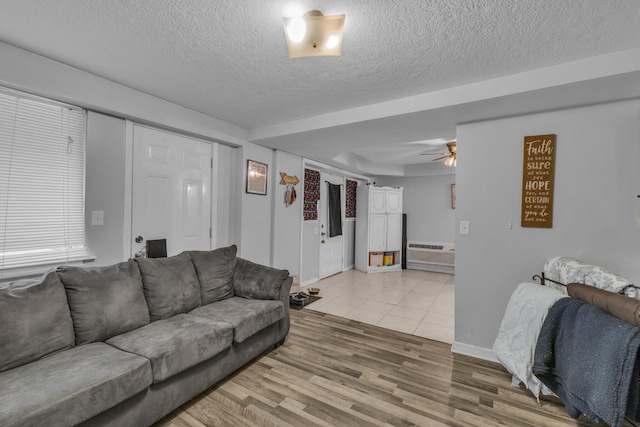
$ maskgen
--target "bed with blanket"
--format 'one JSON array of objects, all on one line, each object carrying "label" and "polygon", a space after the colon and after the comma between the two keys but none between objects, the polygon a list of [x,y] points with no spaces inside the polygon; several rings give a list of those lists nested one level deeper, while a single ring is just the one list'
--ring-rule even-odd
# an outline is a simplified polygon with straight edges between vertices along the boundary
[{"label": "bed with blanket", "polygon": [[544,286],[528,282],[518,285],[508,303],[493,349],[497,358],[513,376],[512,385],[517,386],[521,381],[536,396],[554,393],[563,401],[570,416],[577,418],[583,413],[596,422],[604,422],[612,426],[621,426],[625,418],[634,421],[640,420],[640,368],[638,358],[640,354],[640,302],[637,288],[628,281],[601,268],[587,265],[571,258],[555,257],[547,261],[543,273],[539,276]]}]

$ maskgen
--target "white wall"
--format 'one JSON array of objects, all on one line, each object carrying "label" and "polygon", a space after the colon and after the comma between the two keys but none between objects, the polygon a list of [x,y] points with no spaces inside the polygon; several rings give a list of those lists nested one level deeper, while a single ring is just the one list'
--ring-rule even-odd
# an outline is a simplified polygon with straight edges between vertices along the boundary
[{"label": "white wall", "polygon": [[[271,196],[257,196],[244,193],[247,158],[267,163],[271,169],[272,151],[247,141],[248,131],[242,128],[185,108],[82,71],[0,42],[0,85],[63,101],[95,111],[192,136],[239,147],[242,153],[236,153],[236,163],[231,156],[228,169],[238,181],[225,183],[236,187],[237,195],[230,196],[234,206],[229,208],[231,213],[226,224],[216,224],[220,245],[237,242],[242,256],[255,262],[269,264],[271,244]],[[125,199],[123,179],[125,164],[124,133],[121,140],[116,143],[115,138],[121,131],[121,120],[110,121],[106,115],[95,115],[94,124],[90,130],[88,145],[87,190],[98,190],[96,197],[90,196],[88,211],[105,209],[105,227],[100,229],[92,228],[89,232],[90,244],[100,256],[98,263],[116,262],[128,257],[123,251],[124,245],[116,249],[115,238],[125,239],[125,214],[121,213],[122,223],[110,212],[119,210]],[[106,200],[115,202],[112,207],[106,207]],[[222,227],[230,227],[230,233],[225,234]],[[268,195],[272,191],[273,183],[269,182]],[[110,159],[113,163],[101,163],[103,159]],[[106,193],[105,200],[99,199]],[[225,207],[219,204],[217,209]],[[98,157],[91,157],[94,152]]]},{"label": "white wall", "polygon": [[319,279],[319,221],[315,220],[316,221],[303,221],[302,230],[302,252],[300,280],[301,284],[307,284],[315,282]]},{"label": "white wall", "polygon": [[[315,220],[302,221],[301,240],[301,267],[300,281],[303,285],[315,282],[319,280],[319,230],[320,224],[319,219]],[[304,199],[304,172],[305,166],[303,163],[302,178],[302,190],[301,198]],[[317,170],[320,168],[311,167],[307,165],[309,169]]]},{"label": "white wall", "polygon": [[[274,185],[271,173],[273,166],[273,150],[252,144],[247,144],[242,149],[241,163],[236,170],[240,172],[242,177],[241,216],[241,225],[240,229],[241,237],[239,247],[239,256],[256,263],[270,265],[271,257],[271,250],[272,198],[271,194],[274,190]],[[247,160],[254,160],[268,165],[267,186],[267,195],[246,194]]]},{"label": "white wall", "polygon": [[248,131],[232,124],[219,120],[94,75],[0,42],[0,84],[5,86],[77,105],[96,111],[145,123],[159,125],[163,127],[227,142],[234,145],[243,145],[247,142]]},{"label": "white wall", "polygon": [[[129,251],[125,249],[129,240],[126,218],[132,214],[127,209],[126,197],[130,197],[130,192],[126,190],[125,177],[126,144],[125,139],[125,120],[90,111],[88,115],[86,169],[86,220],[87,240],[91,254],[96,256],[95,265],[108,265],[126,260],[130,256]],[[215,219],[213,226],[213,247],[227,246],[239,242],[239,233],[240,220],[238,216],[241,190],[240,185],[240,173],[235,166],[238,157],[236,148],[214,143],[214,199],[212,213]],[[104,211],[104,226],[91,226],[91,214],[94,209]]]},{"label": "white wall", "polygon": [[[349,269],[355,268],[355,240],[356,222],[355,218],[345,218],[343,222],[343,246],[344,250],[343,255],[343,271]],[[344,206],[344,199],[343,204]]]},{"label": "white wall", "polygon": [[239,149],[215,143],[213,147],[213,156],[214,162],[213,179],[214,193],[212,199],[212,214],[216,216],[213,233],[214,240],[211,245],[215,248],[229,246],[233,244],[240,244],[240,217],[239,213],[241,209],[240,200],[243,189],[241,187],[241,172],[236,166],[239,161]]},{"label": "white wall", "polygon": [[[601,266],[640,284],[640,200],[637,196],[640,192],[640,101],[635,100],[458,126],[457,219],[470,221],[470,235],[456,235],[456,290],[455,349],[491,349],[509,297],[516,286],[541,271],[546,258],[558,255],[574,257],[588,263]],[[523,145],[523,136],[549,134],[557,134],[553,229],[520,228]],[[514,226],[511,230],[507,226],[510,220]]]},{"label": "white wall", "polygon": [[[108,265],[123,261],[129,258],[129,254],[124,252],[123,242],[125,234],[125,120],[97,113],[89,112],[87,119],[87,134],[85,200],[85,217],[87,241],[90,253],[96,257],[95,265]],[[92,210],[104,211],[104,225],[95,227],[91,225]]]},{"label": "white wall", "polygon": [[[303,200],[304,174],[301,157],[280,151],[274,151],[273,169],[270,178],[274,184],[272,193],[273,197],[272,257],[271,264],[274,268],[286,269],[292,274],[300,274],[300,248],[302,213]],[[283,172],[290,176],[297,176],[300,181],[295,187],[297,198],[293,204],[287,207],[284,202],[287,186],[280,184],[281,177],[279,172]]]},{"label": "white wall", "polygon": [[455,235],[455,211],[451,205],[451,184],[455,182],[456,175],[449,173],[444,175],[438,175],[414,177],[379,177],[375,178],[376,185],[383,185],[395,187],[403,187],[403,212],[407,214],[407,236],[408,240],[443,243],[454,243]]}]

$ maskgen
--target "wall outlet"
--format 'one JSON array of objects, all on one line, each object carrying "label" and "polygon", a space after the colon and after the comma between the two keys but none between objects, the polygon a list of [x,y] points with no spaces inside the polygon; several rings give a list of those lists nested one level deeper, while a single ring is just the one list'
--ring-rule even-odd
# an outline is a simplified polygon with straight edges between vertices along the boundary
[{"label": "wall outlet", "polygon": [[459,233],[462,235],[468,235],[470,231],[470,222],[468,221],[460,221],[460,229]]}]

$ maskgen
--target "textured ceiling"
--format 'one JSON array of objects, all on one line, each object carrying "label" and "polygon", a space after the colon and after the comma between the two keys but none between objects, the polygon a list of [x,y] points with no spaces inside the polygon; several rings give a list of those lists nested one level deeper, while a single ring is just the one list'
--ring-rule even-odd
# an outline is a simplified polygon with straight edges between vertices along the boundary
[{"label": "textured ceiling", "polygon": [[[565,0],[543,1],[504,0],[357,0],[343,1],[211,0],[3,0],[0,16],[0,41],[47,57],[250,130],[514,74],[640,46],[640,3],[636,0]],[[304,10],[319,9],[326,15],[346,13],[343,56],[339,57],[288,59],[281,18],[293,4]],[[386,144],[413,141],[398,134],[398,140]],[[299,143],[298,154],[305,154]]]}]

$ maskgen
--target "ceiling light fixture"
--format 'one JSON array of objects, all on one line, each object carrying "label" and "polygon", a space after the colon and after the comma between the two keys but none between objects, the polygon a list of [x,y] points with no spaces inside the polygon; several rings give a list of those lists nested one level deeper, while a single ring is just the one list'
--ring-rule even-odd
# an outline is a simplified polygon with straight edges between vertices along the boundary
[{"label": "ceiling light fixture", "polygon": [[421,155],[444,155],[431,161],[439,161],[445,158],[444,165],[450,167],[457,167],[457,141],[452,141],[446,144],[448,149],[449,153],[438,153],[426,152]]},{"label": "ceiling light fixture", "polygon": [[456,156],[455,154],[452,154],[445,160],[444,165],[449,167],[456,166],[457,161]]},{"label": "ceiling light fixture", "polygon": [[302,16],[294,17],[282,17],[288,47],[289,57],[294,58],[317,56],[341,56],[342,39],[345,15],[340,15],[324,16],[321,11],[311,10]]},{"label": "ceiling light fixture", "polygon": [[456,167],[457,163],[457,145],[456,141],[453,141],[446,144],[450,153],[449,154],[444,163],[446,166],[451,167]]}]

